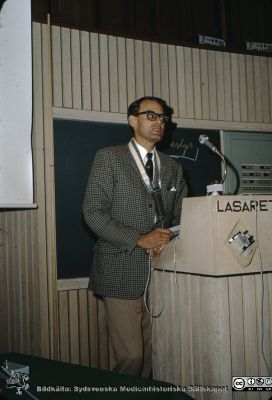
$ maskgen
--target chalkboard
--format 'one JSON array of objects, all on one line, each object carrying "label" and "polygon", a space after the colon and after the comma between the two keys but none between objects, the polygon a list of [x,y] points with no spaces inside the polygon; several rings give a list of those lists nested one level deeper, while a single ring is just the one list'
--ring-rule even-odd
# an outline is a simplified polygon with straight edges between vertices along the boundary
[{"label": "chalkboard", "polygon": [[[99,149],[109,145],[124,144],[128,142],[133,135],[126,124],[79,121],[55,119],[54,124],[55,177],[56,213],[58,279],[64,279],[88,276],[92,257],[92,248],[96,240],[95,236],[86,226],[82,217],[82,203],[91,165],[95,155]],[[201,133],[209,136],[212,142],[219,147],[220,140],[218,131],[178,128],[173,131],[169,132],[161,146],[161,150],[172,156],[183,165],[189,188],[189,196],[206,196],[206,185],[221,177],[220,159],[204,146],[199,144],[198,138]]]}]

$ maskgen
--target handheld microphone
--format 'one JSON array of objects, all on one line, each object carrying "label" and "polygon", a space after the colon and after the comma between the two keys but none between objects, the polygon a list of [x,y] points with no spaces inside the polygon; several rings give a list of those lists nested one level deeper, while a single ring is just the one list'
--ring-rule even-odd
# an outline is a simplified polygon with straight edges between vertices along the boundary
[{"label": "handheld microphone", "polygon": [[209,149],[217,154],[220,154],[219,150],[216,147],[209,139],[209,137],[205,135],[200,135],[199,138],[199,142],[202,144],[206,145]]}]

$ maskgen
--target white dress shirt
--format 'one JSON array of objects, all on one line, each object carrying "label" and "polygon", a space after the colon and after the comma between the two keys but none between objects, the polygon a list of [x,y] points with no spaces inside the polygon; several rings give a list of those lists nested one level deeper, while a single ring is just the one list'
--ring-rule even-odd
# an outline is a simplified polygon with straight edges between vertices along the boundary
[{"label": "white dress shirt", "polygon": [[145,165],[147,161],[147,153],[152,153],[153,170],[153,174],[154,172],[154,154],[155,146],[152,151],[148,151],[142,146],[136,142],[136,140],[135,139],[135,143],[140,154],[143,162],[144,164]]}]

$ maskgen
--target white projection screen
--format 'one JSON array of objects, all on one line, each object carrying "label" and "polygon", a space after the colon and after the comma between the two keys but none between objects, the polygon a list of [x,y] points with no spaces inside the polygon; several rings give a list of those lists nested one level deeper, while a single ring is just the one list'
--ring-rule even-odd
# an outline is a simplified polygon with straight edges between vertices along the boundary
[{"label": "white projection screen", "polygon": [[31,27],[31,0],[7,0],[1,1],[0,18],[0,208],[31,208],[36,207],[33,203],[33,166],[31,137],[32,129],[32,50]]}]

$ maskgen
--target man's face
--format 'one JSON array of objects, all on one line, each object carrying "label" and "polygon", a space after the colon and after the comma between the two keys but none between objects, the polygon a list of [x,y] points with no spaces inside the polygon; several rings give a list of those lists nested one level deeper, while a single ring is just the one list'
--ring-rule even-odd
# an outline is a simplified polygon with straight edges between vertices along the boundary
[{"label": "man's face", "polygon": [[[146,114],[142,114],[137,116],[130,116],[129,121],[130,125],[134,128],[134,132],[136,141],[148,150],[153,148],[157,142],[161,140],[163,136],[165,127],[165,123],[158,118],[154,121],[149,121]],[[145,111],[152,111],[158,114],[163,114],[164,111],[161,105],[155,101],[151,100],[145,100],[140,103],[139,113]]]}]

